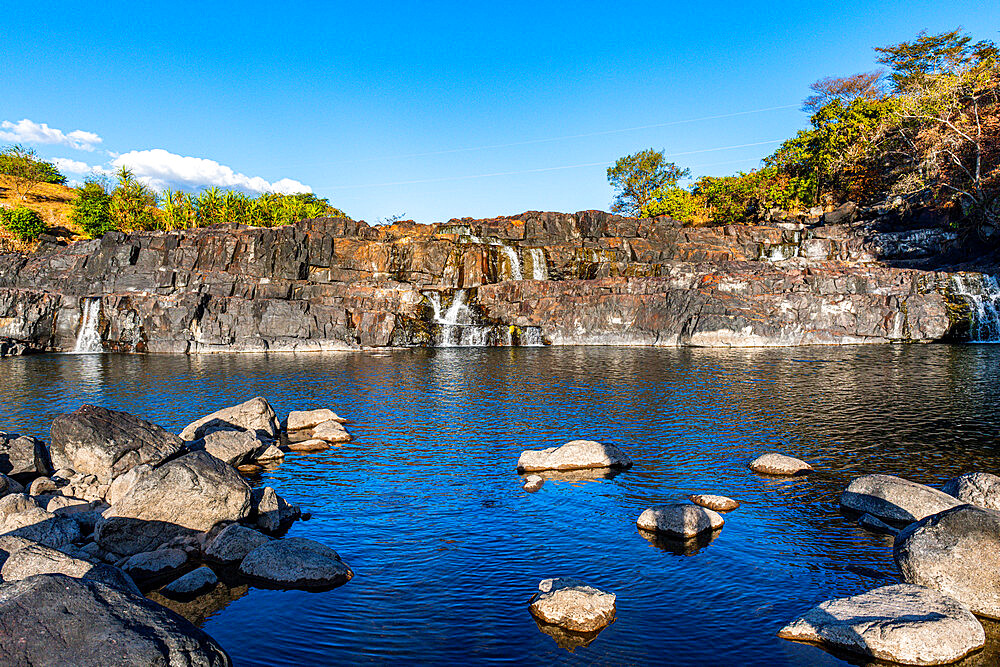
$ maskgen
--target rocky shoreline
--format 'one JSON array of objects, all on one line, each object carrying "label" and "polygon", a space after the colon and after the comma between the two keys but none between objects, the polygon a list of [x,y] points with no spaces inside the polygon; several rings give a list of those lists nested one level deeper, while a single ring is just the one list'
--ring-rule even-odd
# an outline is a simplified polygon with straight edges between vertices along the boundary
[{"label": "rocky shoreline", "polygon": [[669,218],[631,219],[594,210],[571,214],[528,212],[519,216],[428,225],[408,223],[379,227],[345,219],[317,218],[278,228],[219,227],[166,232],[116,233],[66,246],[47,245],[32,255],[0,255],[0,356],[43,351],[181,353],[351,350],[382,347],[502,345],[771,346],[968,340],[984,293],[993,298],[995,281],[981,274],[936,270],[957,246],[956,234],[936,226],[897,229],[855,220],[856,212],[840,211],[802,219],[780,218],[766,224],[685,229]]}]

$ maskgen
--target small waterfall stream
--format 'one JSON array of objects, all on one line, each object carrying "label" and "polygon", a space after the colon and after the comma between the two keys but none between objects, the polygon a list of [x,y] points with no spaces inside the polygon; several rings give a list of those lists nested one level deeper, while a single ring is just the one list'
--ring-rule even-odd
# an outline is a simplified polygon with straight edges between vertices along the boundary
[{"label": "small waterfall stream", "polygon": [[73,352],[78,354],[95,353],[103,352],[102,342],[98,328],[101,309],[101,298],[97,297],[82,300],[82,309],[81,320]]},{"label": "small waterfall stream", "polygon": [[529,255],[531,261],[532,277],[533,280],[547,280],[549,276],[544,250],[541,248],[530,248]]},{"label": "small waterfall stream", "polygon": [[501,251],[507,259],[510,267],[510,280],[523,280],[523,275],[520,258],[515,248],[507,245],[501,245],[500,247]]},{"label": "small waterfall stream", "polygon": [[517,345],[521,346],[538,347],[545,346],[540,327],[526,327],[516,336],[517,327],[500,324],[485,325],[477,323],[475,314],[468,304],[468,292],[463,289],[457,289],[450,303],[445,309],[440,292],[428,291],[422,292],[432,309],[432,321],[439,326],[434,342],[434,347],[480,347],[495,346],[508,347]]},{"label": "small waterfall stream", "polygon": [[983,275],[975,278],[969,276],[955,275],[953,280],[956,294],[964,298],[968,303],[972,312],[972,320],[970,328],[970,342],[1000,342],[1000,282],[996,276]]}]

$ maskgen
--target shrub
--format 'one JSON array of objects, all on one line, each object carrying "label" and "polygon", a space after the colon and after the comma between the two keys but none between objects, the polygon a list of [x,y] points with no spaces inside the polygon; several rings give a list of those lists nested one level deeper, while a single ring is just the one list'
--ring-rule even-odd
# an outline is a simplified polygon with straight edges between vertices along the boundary
[{"label": "shrub", "polygon": [[98,238],[114,228],[110,213],[110,198],[101,182],[90,180],[77,189],[78,194],[72,205],[71,218],[74,223],[80,227],[85,234],[91,238]]},{"label": "shrub", "polygon": [[25,242],[35,241],[48,228],[37,211],[22,206],[10,210],[0,209],[0,218],[2,218],[3,226],[19,240]]},{"label": "shrub", "polygon": [[658,189],[652,193],[651,201],[642,210],[642,217],[653,217],[666,215],[676,220],[689,224],[695,222],[702,208],[700,199],[687,190],[676,186]]},{"label": "shrub", "polygon": [[135,177],[132,171],[123,166],[116,174],[118,180],[114,189],[111,194],[109,210],[114,227],[121,231],[130,231],[150,229],[157,227],[158,223],[155,213],[156,196],[150,188]]}]

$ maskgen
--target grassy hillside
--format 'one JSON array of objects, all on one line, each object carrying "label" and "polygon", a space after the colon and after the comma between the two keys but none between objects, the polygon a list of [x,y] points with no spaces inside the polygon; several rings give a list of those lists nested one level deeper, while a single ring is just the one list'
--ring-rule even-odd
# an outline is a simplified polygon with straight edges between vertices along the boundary
[{"label": "grassy hillside", "polygon": [[[41,182],[25,203],[19,200],[16,196],[11,186],[14,177],[0,174],[0,206],[14,208],[22,205],[37,211],[48,226],[51,234],[69,239],[80,235],[80,229],[70,221],[71,202],[76,196],[76,189],[69,187]],[[7,231],[0,227],[0,239],[4,239],[0,245],[24,249],[22,244],[14,239]]]}]

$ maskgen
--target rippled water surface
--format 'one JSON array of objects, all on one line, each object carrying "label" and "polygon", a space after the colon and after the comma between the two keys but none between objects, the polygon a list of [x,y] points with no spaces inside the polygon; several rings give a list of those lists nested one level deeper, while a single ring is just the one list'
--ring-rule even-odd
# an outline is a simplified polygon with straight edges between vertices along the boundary
[{"label": "rippled water surface", "polygon": [[[94,355],[29,357],[0,361],[0,429],[46,437],[51,419],[86,402],[135,412],[176,431],[204,413],[262,394],[279,412],[328,406],[350,419],[354,442],[316,455],[292,454],[260,480],[314,515],[288,532],[332,545],[357,574],[351,582],[328,593],[235,588],[185,608],[242,665],[303,665],[342,662],[479,662],[716,665],[847,665],[841,656],[775,638],[780,625],[820,600],[852,594],[894,581],[890,539],[863,531],[838,511],[837,497],[851,477],[870,472],[892,473],[935,486],[970,469],[1000,473],[1000,346],[883,346],[729,351],[595,348],[427,350],[373,354],[167,357]],[[526,608],[540,578],[572,575],[618,595],[618,619],[590,644],[568,651],[539,629]],[[678,553],[649,543],[635,528],[636,517],[651,504],[685,499],[691,492],[719,492],[742,501],[716,540],[693,553]],[[634,468],[609,479],[550,479],[537,494],[523,492],[514,467],[520,450],[555,446],[578,437],[617,444],[634,459]],[[746,463],[765,450],[778,450],[813,462],[817,474],[781,481],[749,473]],[[973,664],[988,664],[997,657],[996,640]]]}]

